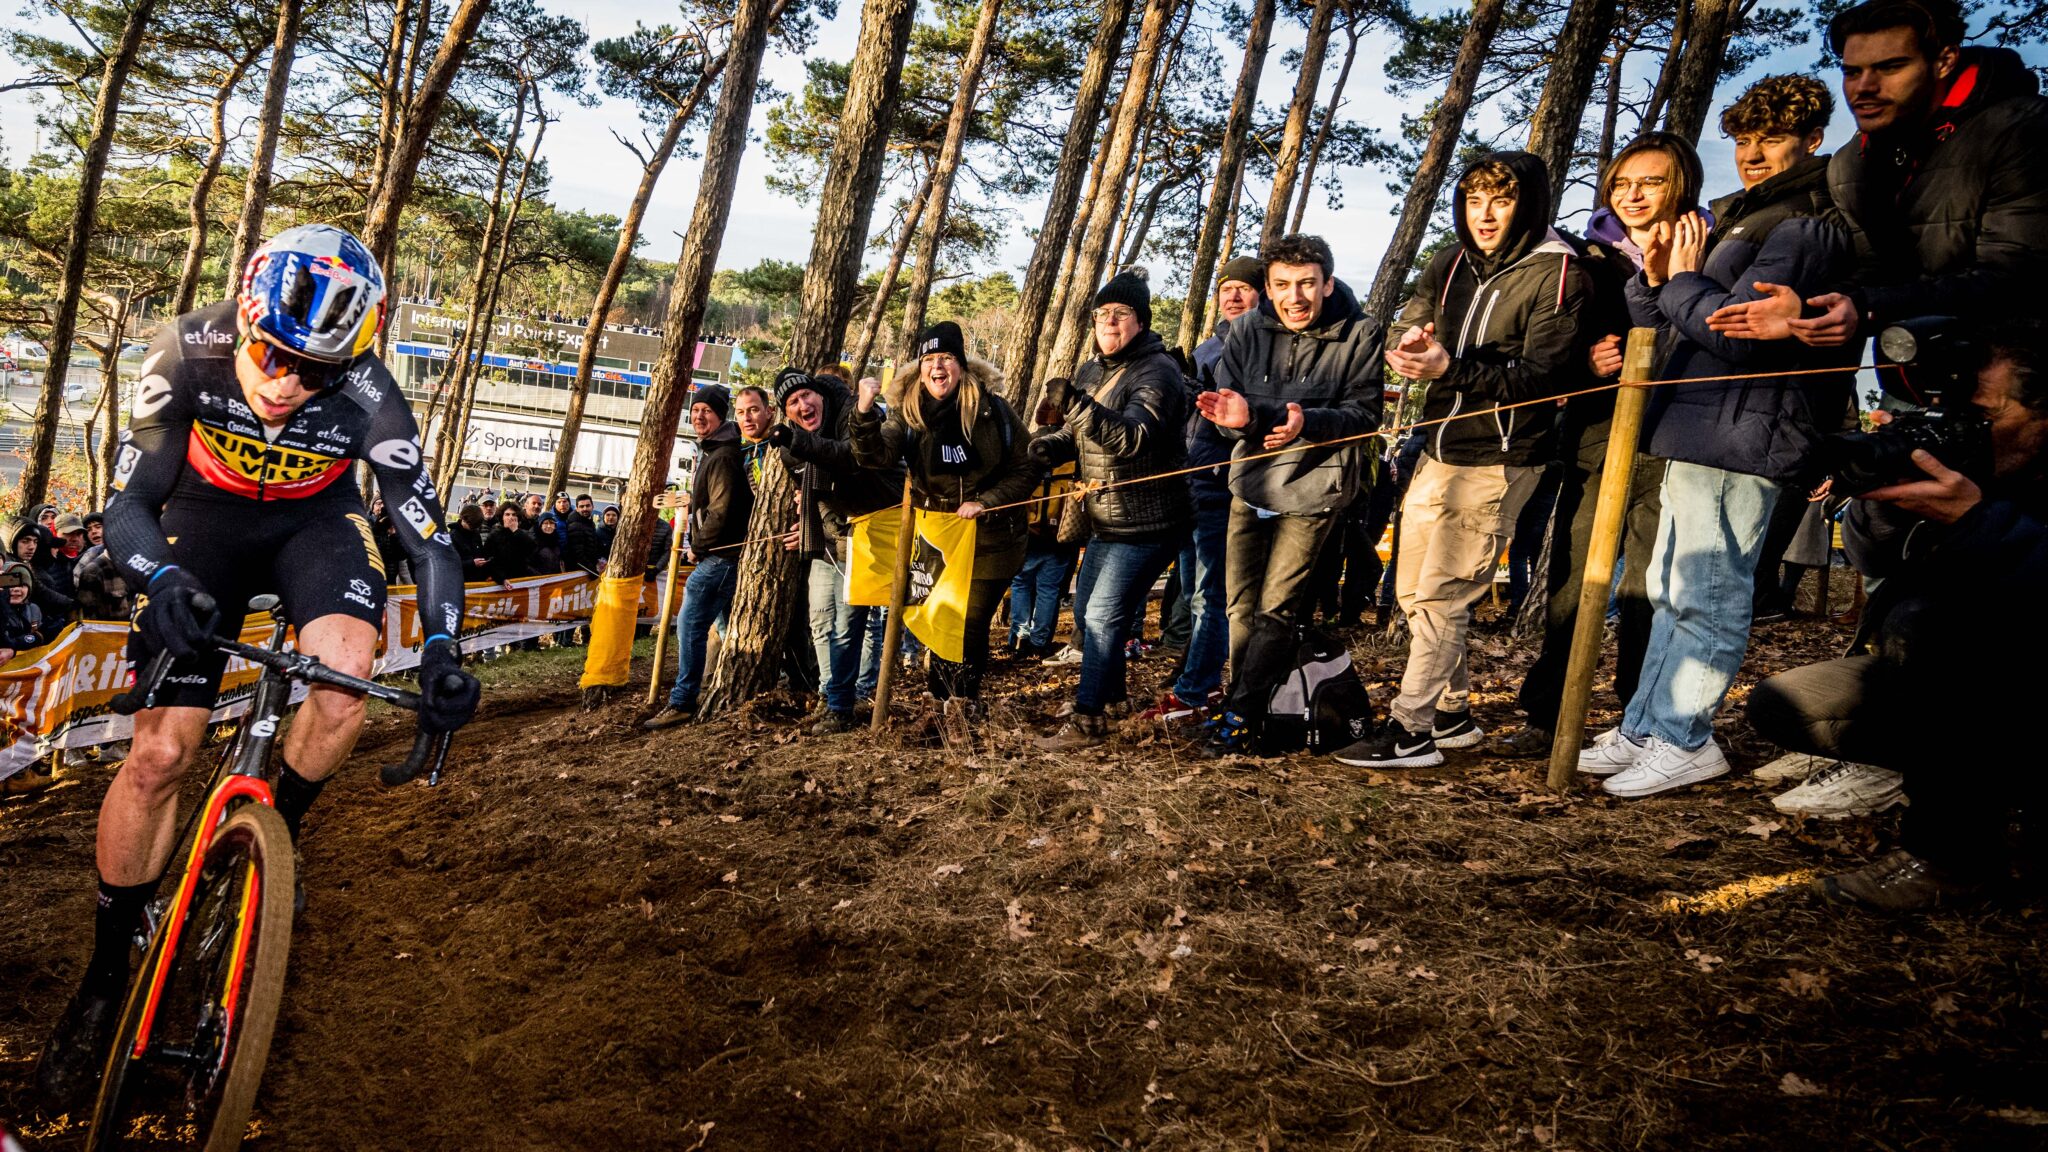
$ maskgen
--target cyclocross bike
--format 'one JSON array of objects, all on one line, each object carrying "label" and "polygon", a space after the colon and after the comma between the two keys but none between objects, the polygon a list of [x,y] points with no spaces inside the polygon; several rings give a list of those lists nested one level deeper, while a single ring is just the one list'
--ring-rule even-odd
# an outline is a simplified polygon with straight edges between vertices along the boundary
[{"label": "cyclocross bike", "polygon": [[[287,625],[278,620],[266,648],[215,638],[218,649],[262,667],[248,712],[219,757],[204,797],[177,839],[191,843],[181,878],[145,927],[144,960],[127,999],[99,1091],[87,1147],[95,1152],[157,1143],[228,1152],[239,1147],[267,1055],[281,1000],[294,911],[295,856],[287,828],[273,806],[272,751],[295,682],[342,687],[416,712],[418,694],[339,673],[310,656],[282,650]],[[451,737],[420,733],[407,760],[381,770],[385,785],[402,784],[427,771],[429,784],[438,784]],[[112,708],[124,716],[152,706],[172,660],[160,652]],[[270,612],[280,603],[273,594],[252,599],[252,612]],[[206,615],[214,606],[195,597],[194,608]]]}]

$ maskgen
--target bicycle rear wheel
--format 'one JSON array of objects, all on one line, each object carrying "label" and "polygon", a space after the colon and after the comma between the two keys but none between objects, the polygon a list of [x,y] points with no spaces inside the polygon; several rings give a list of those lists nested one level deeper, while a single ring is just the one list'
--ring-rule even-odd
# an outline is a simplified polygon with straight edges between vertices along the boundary
[{"label": "bicycle rear wheel", "polygon": [[267,1057],[283,989],[292,924],[295,860],[283,818],[265,804],[243,804],[215,832],[199,864],[199,876],[182,916],[174,909],[157,931],[128,1000],[102,1082],[87,1147],[94,1152],[141,1148],[172,1148],[230,1152],[239,1147]]}]

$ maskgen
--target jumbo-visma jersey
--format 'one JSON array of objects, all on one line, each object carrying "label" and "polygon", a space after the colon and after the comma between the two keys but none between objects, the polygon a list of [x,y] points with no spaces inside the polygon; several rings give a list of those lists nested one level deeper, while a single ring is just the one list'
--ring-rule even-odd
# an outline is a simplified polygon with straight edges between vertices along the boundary
[{"label": "jumbo-visma jersey", "polygon": [[308,401],[270,438],[244,400],[234,365],[238,329],[232,301],[184,314],[163,326],[146,353],[112,478],[115,494],[107,509],[107,530],[124,570],[142,585],[172,557],[158,518],[166,505],[194,502],[276,516],[302,507],[309,516],[362,507],[349,478],[354,460],[369,462],[420,586],[423,620],[444,623],[447,634],[458,634],[462,593],[459,569],[437,495],[424,468],[416,421],[395,382],[377,356],[365,353],[348,371],[343,386]]}]

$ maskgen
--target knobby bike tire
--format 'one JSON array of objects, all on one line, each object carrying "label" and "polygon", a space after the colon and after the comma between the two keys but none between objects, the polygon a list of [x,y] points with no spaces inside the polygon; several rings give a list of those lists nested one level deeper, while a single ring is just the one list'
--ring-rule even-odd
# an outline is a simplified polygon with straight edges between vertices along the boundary
[{"label": "knobby bike tire", "polygon": [[[172,934],[168,920],[158,928],[127,1000],[102,1082],[86,1147],[92,1152],[158,1147],[200,1148],[205,1152],[232,1152],[240,1146],[267,1057],[282,996],[292,928],[295,862],[289,833],[281,817],[267,805],[246,802],[220,824],[202,858],[202,879],[178,932],[177,955],[164,955]],[[193,1111],[193,1070],[181,1074],[133,1053],[156,969],[171,964],[152,1028],[151,1053],[189,1018],[200,1018],[210,1002],[216,1008],[228,987],[237,988],[236,1020]],[[250,866],[254,866],[258,889],[255,901],[242,899]],[[247,915],[246,952],[237,963],[232,952]],[[195,997],[208,997],[208,1003],[189,1003]],[[218,876],[230,878],[224,891]]]}]

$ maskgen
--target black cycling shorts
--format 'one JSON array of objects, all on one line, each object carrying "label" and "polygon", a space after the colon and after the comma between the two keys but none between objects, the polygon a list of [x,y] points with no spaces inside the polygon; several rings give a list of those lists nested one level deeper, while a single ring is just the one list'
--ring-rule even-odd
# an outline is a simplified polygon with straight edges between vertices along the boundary
[{"label": "black cycling shorts", "polygon": [[[385,624],[386,577],[371,525],[358,499],[351,492],[342,499],[279,502],[254,506],[172,501],[161,514],[160,523],[171,544],[173,562],[198,580],[219,605],[220,621],[215,634],[228,638],[238,637],[251,599],[266,592],[280,596],[282,616],[297,630],[324,616],[343,615],[364,621],[381,631]],[[158,707],[212,707],[228,656],[211,649],[176,661],[156,698]],[[139,629],[130,631],[129,653],[139,674],[156,652]]]}]

